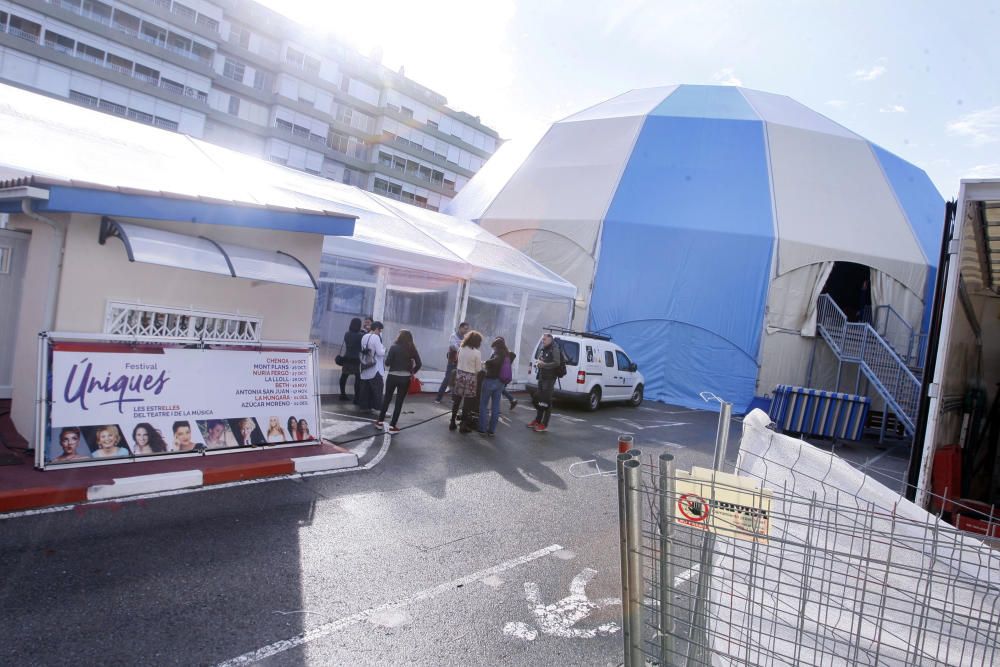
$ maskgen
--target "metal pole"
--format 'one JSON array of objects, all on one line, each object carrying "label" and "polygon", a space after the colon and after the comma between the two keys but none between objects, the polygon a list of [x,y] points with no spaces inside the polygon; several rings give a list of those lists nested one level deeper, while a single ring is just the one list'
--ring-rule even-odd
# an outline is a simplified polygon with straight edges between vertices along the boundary
[{"label": "metal pole", "polygon": [[623,666],[629,667],[630,644],[629,621],[629,610],[628,561],[627,523],[626,504],[626,486],[624,468],[624,463],[632,459],[631,455],[627,453],[618,454],[616,462],[618,486],[620,538],[620,559],[622,598],[624,657]]},{"label": "metal pole", "polygon": [[722,402],[720,408],[719,420],[718,425],[713,470],[722,470],[724,464],[729,432],[729,425],[731,420],[732,404],[727,402]]},{"label": "metal pole", "polygon": [[675,501],[675,463],[673,454],[664,453],[659,456],[660,492],[659,524],[660,544],[659,562],[660,584],[660,620],[659,624],[660,640],[660,665],[669,665],[674,652],[673,595],[673,578],[671,557],[675,518],[674,513]]},{"label": "metal pole", "polygon": [[640,488],[641,463],[637,458],[624,462],[625,479],[628,557],[628,577],[629,635],[628,658],[624,667],[644,667],[644,660],[642,654],[642,608],[643,588],[640,558],[642,546]]}]

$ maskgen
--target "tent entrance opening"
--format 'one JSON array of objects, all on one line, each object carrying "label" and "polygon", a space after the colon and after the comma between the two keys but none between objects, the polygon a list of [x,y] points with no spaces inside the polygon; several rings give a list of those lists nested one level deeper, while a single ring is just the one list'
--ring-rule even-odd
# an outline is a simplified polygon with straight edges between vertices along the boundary
[{"label": "tent entrance opening", "polygon": [[828,294],[840,308],[851,322],[871,322],[872,310],[871,305],[870,268],[864,265],[848,262],[835,262],[831,273],[822,291],[823,294]]}]

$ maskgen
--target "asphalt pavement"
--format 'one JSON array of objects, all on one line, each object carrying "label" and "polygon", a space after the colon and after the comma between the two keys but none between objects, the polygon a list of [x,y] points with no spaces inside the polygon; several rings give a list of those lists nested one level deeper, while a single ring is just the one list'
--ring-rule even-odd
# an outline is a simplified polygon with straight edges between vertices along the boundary
[{"label": "asphalt pavement", "polygon": [[[679,468],[711,464],[717,414],[649,403],[637,408],[610,405],[594,413],[559,405],[546,434],[526,430],[534,410],[506,410],[496,438],[447,431],[446,409],[422,396],[408,399],[398,436],[382,437],[348,404],[324,403],[325,429],[341,429],[370,470],[269,481],[0,520],[0,553],[5,569],[0,587],[1,665],[119,664],[168,665],[266,664],[271,665],[618,665],[621,661],[617,505],[615,478],[596,473],[613,469],[619,432],[631,432],[644,454],[675,453]],[[737,443],[739,423],[734,419],[730,442]]]}]

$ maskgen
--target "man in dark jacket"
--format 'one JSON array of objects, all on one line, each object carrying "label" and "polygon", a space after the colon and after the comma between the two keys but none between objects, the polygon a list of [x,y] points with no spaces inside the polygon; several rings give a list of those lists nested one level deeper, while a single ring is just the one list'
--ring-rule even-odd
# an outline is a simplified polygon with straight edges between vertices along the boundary
[{"label": "man in dark jacket", "polygon": [[542,346],[536,358],[535,363],[537,370],[538,389],[535,395],[536,418],[526,426],[537,432],[546,432],[551,412],[551,403],[557,377],[556,371],[562,363],[562,355],[559,346],[555,344],[553,336],[547,332],[542,339]]}]

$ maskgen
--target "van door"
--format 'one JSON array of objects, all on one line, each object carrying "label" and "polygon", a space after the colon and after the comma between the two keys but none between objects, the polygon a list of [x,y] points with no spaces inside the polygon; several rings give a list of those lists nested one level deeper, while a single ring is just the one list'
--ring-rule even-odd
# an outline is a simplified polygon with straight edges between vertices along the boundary
[{"label": "van door", "polygon": [[620,380],[620,384],[618,388],[620,392],[619,397],[625,399],[631,398],[635,385],[635,374],[632,370],[632,362],[622,350],[616,350],[616,364],[618,376]]},{"label": "van door", "polygon": [[604,365],[602,382],[601,382],[604,398],[610,400],[615,400],[621,398],[622,392],[622,378],[617,368],[617,363],[614,351],[610,349],[603,350],[604,360]]}]

